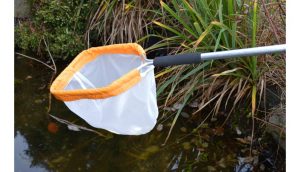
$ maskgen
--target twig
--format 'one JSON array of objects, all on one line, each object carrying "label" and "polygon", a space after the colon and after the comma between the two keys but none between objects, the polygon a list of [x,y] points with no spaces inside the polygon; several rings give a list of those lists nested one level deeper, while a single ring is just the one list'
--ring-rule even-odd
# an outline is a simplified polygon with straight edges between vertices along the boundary
[{"label": "twig", "polygon": [[276,154],[274,163],[275,163],[276,165],[278,156],[279,152],[280,146],[280,141],[282,134],[284,130],[281,130],[280,133],[278,140],[278,142]]},{"label": "twig", "polygon": [[250,157],[252,157],[252,150],[253,146],[254,134],[255,130],[254,132],[255,128],[254,130],[255,126],[255,115],[254,117],[256,110],[256,105],[257,101],[256,100],[257,87],[255,84],[252,88],[252,106],[251,110],[252,124],[251,138],[250,153]]},{"label": "twig", "polygon": [[278,32],[274,24],[273,25],[273,21],[272,21],[269,13],[266,6],[265,1],[266,0],[262,0],[262,4],[266,15],[267,17],[267,19],[270,24],[276,39],[279,44],[280,42],[280,41],[279,37],[277,33]]},{"label": "twig", "polygon": [[43,36],[43,40],[49,55],[53,64],[54,68],[55,75],[57,72],[57,68],[53,58],[50,51],[48,46],[44,37]]},{"label": "twig", "polygon": [[[49,113],[51,109],[52,105],[52,96],[50,92],[49,91],[48,100],[48,108],[47,112]],[[48,87],[50,88],[50,84],[51,85],[56,74],[54,73],[53,73],[50,80]]]},{"label": "twig", "polygon": [[256,117],[253,118],[255,119],[262,122],[274,127],[280,129],[280,130],[285,131],[285,128],[279,126],[275,124],[261,119]]},{"label": "twig", "polygon": [[[286,15],[286,13],[282,6],[282,3],[278,1],[280,0],[277,0],[277,3],[281,12],[280,15],[281,20],[283,25],[286,26],[286,23],[284,18]],[[283,13],[284,17],[282,15]]]},{"label": "twig", "polygon": [[23,54],[19,53],[16,52],[15,54],[19,55],[26,58],[36,61],[44,65],[49,68],[55,72],[56,69],[45,63],[37,59]]},{"label": "twig", "polygon": [[[46,42],[45,38],[43,36],[43,40],[46,47],[48,53],[53,64],[54,68],[54,72],[51,77],[51,79],[49,83],[49,84],[48,88],[52,83],[54,78],[57,72],[57,68],[55,62],[49,49],[49,47],[47,43]],[[52,97],[51,93],[49,93],[48,100],[48,108],[47,112],[49,113],[51,109],[52,101]]]},{"label": "twig", "polygon": [[250,157],[252,157],[252,150],[253,144],[254,134],[255,120],[254,121],[255,117],[253,112],[252,115],[252,125],[251,138],[250,153]]},{"label": "twig", "polygon": [[285,16],[286,14],[286,13],[282,6],[280,1],[278,0],[277,1],[277,3],[281,11]]},{"label": "twig", "polygon": [[73,126],[79,128],[79,129],[95,133],[103,137],[108,137],[103,134],[99,132],[92,129],[88,128],[78,125],[75,124],[66,120],[59,118],[50,114],[49,115],[49,116],[58,121],[59,122],[60,122],[64,124]]}]

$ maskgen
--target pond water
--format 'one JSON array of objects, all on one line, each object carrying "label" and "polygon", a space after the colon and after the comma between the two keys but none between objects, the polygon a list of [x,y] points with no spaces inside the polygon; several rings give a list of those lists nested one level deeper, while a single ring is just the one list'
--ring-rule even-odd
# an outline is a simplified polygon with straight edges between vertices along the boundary
[{"label": "pond water", "polygon": [[51,114],[55,116],[100,132],[107,137],[103,137],[88,131],[78,131],[70,130],[67,125],[59,122],[50,117],[47,111],[48,107],[48,97],[49,91],[48,84],[51,78],[52,71],[40,64],[24,58],[16,57],[15,64],[15,148],[14,158],[15,171],[19,172],[34,171],[96,171],[100,172],[105,171],[119,172],[126,171],[231,171],[251,171],[252,166],[247,164],[240,168],[239,163],[239,158],[243,157],[241,150],[249,148],[249,145],[239,142],[235,137],[223,135],[213,135],[210,129],[203,129],[203,132],[197,132],[188,136],[194,127],[191,121],[180,117],[166,145],[162,146],[164,142],[170,127],[167,123],[160,129],[155,128],[150,133],[139,136],[123,136],[112,134],[103,130],[92,128],[70,111],[66,107],[63,102],[56,100],[52,97],[52,103]]}]

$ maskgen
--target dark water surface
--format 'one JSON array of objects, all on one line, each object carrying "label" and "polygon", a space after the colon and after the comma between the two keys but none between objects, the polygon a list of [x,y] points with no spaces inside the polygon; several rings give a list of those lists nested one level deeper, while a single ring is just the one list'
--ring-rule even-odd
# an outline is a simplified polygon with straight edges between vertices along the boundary
[{"label": "dark water surface", "polygon": [[[94,133],[86,131],[75,131],[68,129],[67,125],[58,122],[50,117],[47,112],[48,104],[48,94],[49,92],[48,83],[51,77],[51,70],[35,62],[22,58],[16,57],[15,64],[15,153],[15,171],[19,172],[36,171],[64,171],[68,172],[79,171],[110,171],[114,172],[125,171],[228,171],[234,171],[238,158],[240,150],[250,147],[236,141],[234,138],[222,136],[211,137],[211,133],[195,134],[191,137],[187,137],[180,139],[192,131],[191,124],[184,118],[180,118],[173,131],[169,140],[165,146],[162,146],[170,127],[164,123],[163,131],[158,131],[156,128],[149,133],[141,136],[125,136],[115,135],[102,130],[96,130],[111,137],[105,138]],[[52,103],[51,114],[60,118],[91,128],[91,127],[67,109],[63,103],[53,98]]]}]

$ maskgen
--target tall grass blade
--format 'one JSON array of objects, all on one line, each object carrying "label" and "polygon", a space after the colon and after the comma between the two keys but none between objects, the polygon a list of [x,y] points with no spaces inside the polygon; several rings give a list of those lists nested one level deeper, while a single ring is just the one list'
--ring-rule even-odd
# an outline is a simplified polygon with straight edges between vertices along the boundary
[{"label": "tall grass blade", "polygon": [[[255,0],[253,6],[253,11],[252,28],[252,47],[255,47],[256,45],[256,41],[257,25],[257,0]],[[254,56],[251,58],[251,62],[253,78],[255,81],[257,78],[257,68],[256,70],[257,62],[257,58],[258,57]]]},{"label": "tall grass blade", "polygon": [[193,92],[193,88],[194,88],[192,85],[191,89],[192,88],[192,90],[190,90],[190,91],[184,98],[184,100],[181,107],[180,108],[177,112],[175,117],[174,117],[173,121],[171,125],[171,127],[165,140],[163,144],[164,146],[168,140],[175,125],[178,118],[184,107],[189,99]]},{"label": "tall grass blade", "polygon": [[198,47],[198,46],[203,39],[209,34],[213,26],[211,23],[206,29],[199,37],[194,45],[194,47]]},{"label": "tall grass blade", "polygon": [[192,35],[196,38],[197,38],[197,36],[193,31],[186,23],[186,21],[185,21],[179,16],[166,4],[162,1],[160,1],[162,7],[167,11],[176,19],[183,25],[185,30],[186,30]]},{"label": "tall grass blade", "polygon": [[181,37],[185,39],[189,39],[187,40],[192,41],[178,31],[162,23],[157,21],[153,21],[153,23],[159,26],[168,30]]}]

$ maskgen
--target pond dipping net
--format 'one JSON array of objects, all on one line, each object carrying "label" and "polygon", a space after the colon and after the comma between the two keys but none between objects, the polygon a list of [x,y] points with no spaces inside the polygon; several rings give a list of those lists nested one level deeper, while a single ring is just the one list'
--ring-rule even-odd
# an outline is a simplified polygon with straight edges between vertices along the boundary
[{"label": "pond dipping net", "polygon": [[138,135],[147,133],[155,126],[158,113],[156,94],[156,87],[154,75],[154,65],[145,65],[147,62],[143,48],[137,44],[132,43],[120,44],[90,48],[80,53],[63,71],[55,80],[52,84],[50,90],[53,95],[58,99],[63,101],[69,109],[83,119],[89,124],[94,127],[104,129],[117,134],[130,135]]}]

